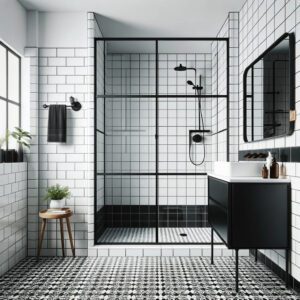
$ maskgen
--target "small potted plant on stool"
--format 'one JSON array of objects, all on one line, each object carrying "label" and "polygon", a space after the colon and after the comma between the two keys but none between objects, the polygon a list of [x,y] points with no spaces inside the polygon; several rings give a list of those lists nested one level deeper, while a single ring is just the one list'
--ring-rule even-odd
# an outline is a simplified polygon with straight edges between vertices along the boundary
[{"label": "small potted plant on stool", "polygon": [[68,187],[63,187],[58,184],[57,184],[47,188],[47,194],[46,192],[45,200],[50,200],[50,204],[49,206],[51,209],[54,208],[60,209],[64,207],[65,205],[65,200],[69,198],[71,194]]}]

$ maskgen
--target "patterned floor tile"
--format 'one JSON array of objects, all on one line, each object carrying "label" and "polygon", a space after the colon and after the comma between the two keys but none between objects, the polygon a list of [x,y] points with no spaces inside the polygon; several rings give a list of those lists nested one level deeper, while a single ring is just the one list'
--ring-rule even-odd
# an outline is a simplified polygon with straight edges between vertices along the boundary
[{"label": "patterned floor tile", "polygon": [[286,289],[283,281],[276,276],[263,265],[255,262],[250,258],[240,258],[240,294],[235,294],[234,261],[231,257],[223,258],[215,258],[215,265],[210,265],[210,259],[201,257],[122,257],[88,258],[84,257],[72,258],[52,258],[42,258],[38,261],[34,258],[27,258],[20,262],[17,266],[0,278],[0,299],[27,299],[33,300],[40,299],[63,300],[69,299],[92,300],[101,299],[132,300],[136,299],[155,300],[176,300],[187,299],[191,300],[206,299],[260,299],[265,300],[274,299],[300,299],[299,295],[290,289]]}]

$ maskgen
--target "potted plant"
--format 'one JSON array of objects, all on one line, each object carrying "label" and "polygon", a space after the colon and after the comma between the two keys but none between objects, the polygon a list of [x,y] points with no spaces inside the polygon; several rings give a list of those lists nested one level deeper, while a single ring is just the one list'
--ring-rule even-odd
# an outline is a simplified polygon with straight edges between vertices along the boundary
[{"label": "potted plant", "polygon": [[16,150],[14,149],[7,149],[9,138],[11,135],[9,131],[7,131],[5,136],[2,140],[2,148],[5,143],[6,143],[6,149],[2,149],[1,154],[2,154],[2,158],[3,162],[9,163],[13,162],[17,162],[18,160],[18,154]]},{"label": "potted plant", "polygon": [[65,199],[67,199],[69,198],[71,194],[68,187],[63,187],[58,184],[57,184],[47,188],[47,191],[45,196],[45,200],[50,200],[50,208],[63,208],[65,205]]},{"label": "potted plant", "polygon": [[25,147],[29,149],[30,147],[30,141],[32,138],[30,133],[18,127],[15,127],[15,129],[11,134],[12,137],[15,138],[18,144],[18,160],[19,162],[23,162],[24,158],[24,150],[23,148]]},{"label": "potted plant", "polygon": [[6,137],[1,137],[0,140],[0,163],[4,162],[5,156],[4,157],[5,152],[2,148],[6,141]]}]

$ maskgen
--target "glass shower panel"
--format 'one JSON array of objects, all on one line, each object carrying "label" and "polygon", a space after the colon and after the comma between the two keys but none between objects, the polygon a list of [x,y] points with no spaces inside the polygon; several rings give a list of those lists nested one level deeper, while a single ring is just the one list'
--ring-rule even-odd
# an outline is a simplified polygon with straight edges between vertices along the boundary
[{"label": "glass shower panel", "polygon": [[106,175],[105,180],[105,222],[106,228],[103,234],[99,237],[98,242],[103,243],[156,243],[156,222],[155,187],[155,176],[149,176],[143,175],[139,176],[133,175],[126,175],[122,176],[116,175]]},{"label": "glass shower panel", "polygon": [[105,115],[106,138],[105,143],[105,167],[107,173],[155,173],[155,99],[151,98],[133,98],[127,97],[125,98],[106,98]]},{"label": "glass shower panel", "polygon": [[106,98],[105,107],[105,210],[105,223],[106,229],[99,239],[99,243],[156,243],[156,219],[157,211],[156,207],[155,152],[155,99],[151,98],[127,97]]},{"label": "glass shower panel", "polygon": [[202,94],[211,95],[211,70],[212,68],[211,41],[159,41],[158,47],[159,53],[159,94],[178,95],[194,95],[196,91],[192,85],[187,84],[188,79],[195,85],[200,85],[204,88],[201,91]]},{"label": "glass shower panel", "polygon": [[[203,119],[204,129],[209,132],[202,133],[204,143],[196,144],[190,142],[190,130],[198,130],[198,121],[199,117],[198,110],[198,97],[186,98],[182,97],[176,98],[159,98],[158,104],[159,112],[159,173],[201,173],[211,171],[211,116],[212,98],[201,98],[201,108]],[[201,162],[204,157],[205,161],[202,165],[196,166],[191,162],[190,157],[195,163]]]},{"label": "glass shower panel", "polygon": [[156,66],[155,49],[155,41],[128,41],[124,40],[122,41],[107,41],[105,45],[106,50],[105,65],[105,87],[106,95],[155,95],[155,90],[156,74],[155,70]]},{"label": "glass shower panel", "polygon": [[[227,86],[228,82],[227,73],[228,69],[227,58],[227,52],[228,50],[226,41],[214,41],[211,43],[212,63],[212,94],[217,95],[225,95],[229,92]],[[232,45],[232,47],[237,47],[233,45]],[[235,52],[233,55],[237,55]]]},{"label": "glass shower panel", "polygon": [[166,176],[159,176],[159,243],[210,243],[210,230],[207,219],[207,181],[205,176],[177,175],[170,175]]}]

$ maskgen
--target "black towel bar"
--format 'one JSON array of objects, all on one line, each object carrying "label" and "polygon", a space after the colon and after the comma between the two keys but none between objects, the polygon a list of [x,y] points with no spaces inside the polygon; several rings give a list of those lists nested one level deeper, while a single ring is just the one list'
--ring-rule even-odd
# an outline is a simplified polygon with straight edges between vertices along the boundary
[{"label": "black towel bar", "polygon": [[[74,97],[70,97],[70,101],[71,105],[66,105],[66,107],[71,108],[73,109],[71,110],[78,111],[82,108],[82,107],[81,103],[77,101],[76,101]],[[46,104],[45,105],[44,103],[43,108],[47,108],[50,106]]]}]

